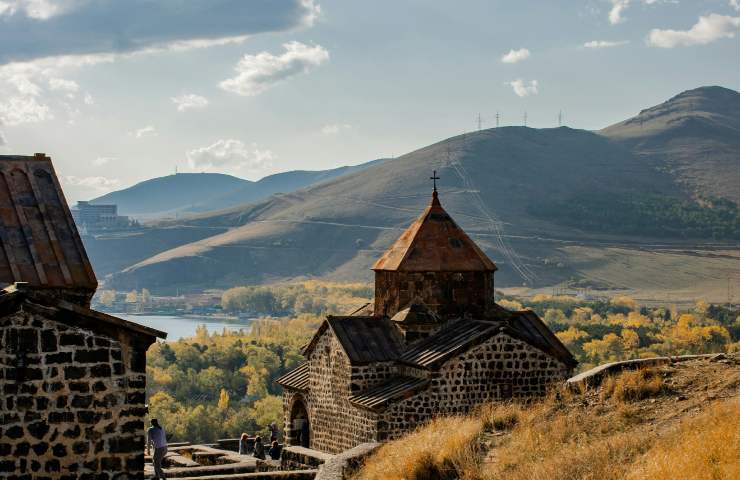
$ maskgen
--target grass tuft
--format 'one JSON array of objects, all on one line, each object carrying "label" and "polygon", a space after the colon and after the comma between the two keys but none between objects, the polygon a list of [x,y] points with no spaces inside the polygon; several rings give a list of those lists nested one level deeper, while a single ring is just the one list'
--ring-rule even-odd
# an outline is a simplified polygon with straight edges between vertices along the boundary
[{"label": "grass tuft", "polygon": [[656,396],[663,390],[663,379],[655,369],[640,369],[638,370],[623,372],[619,375],[607,377],[602,383],[600,391],[600,399],[604,401],[611,398],[619,402],[632,401],[636,401]]}]

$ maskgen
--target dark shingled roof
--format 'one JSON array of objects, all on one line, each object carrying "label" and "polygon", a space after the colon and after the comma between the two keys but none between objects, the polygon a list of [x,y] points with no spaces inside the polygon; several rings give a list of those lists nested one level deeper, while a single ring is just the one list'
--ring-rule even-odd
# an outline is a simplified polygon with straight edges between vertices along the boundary
[{"label": "dark shingled roof", "polygon": [[275,381],[283,387],[307,392],[309,383],[309,366],[308,362],[304,362],[294,369],[280,377]]},{"label": "dark shingled roof", "polygon": [[440,363],[459,352],[464,350],[477,341],[482,341],[488,338],[501,327],[502,322],[496,322],[462,319],[444,328],[435,334],[411,346],[399,359],[403,362],[424,367],[429,367]]},{"label": "dark shingled roof", "polygon": [[496,271],[497,267],[475,243],[454,221],[441,205],[436,192],[434,192],[432,202],[422,214],[377,261],[371,269],[378,271],[434,272]]},{"label": "dark shingled roof", "polygon": [[368,391],[350,397],[349,401],[355,405],[368,409],[377,410],[384,408],[391,402],[399,399],[408,398],[427,386],[430,380],[411,377],[396,377]]},{"label": "dark shingled roof", "polygon": [[385,317],[365,316],[327,316],[326,320],[321,325],[311,341],[304,349],[304,355],[308,355],[321,335],[327,328],[331,328],[352,364],[360,364],[389,361],[397,359],[402,348],[402,341],[398,332],[390,320]]},{"label": "dark shingled roof", "polygon": [[522,310],[524,311],[511,312],[514,314],[507,323],[506,331],[516,337],[552,356],[572,368],[578,363],[567,348],[537,315],[536,313],[530,310]]},{"label": "dark shingled roof", "polygon": [[0,283],[7,285],[17,282],[25,282],[35,287],[69,288],[91,290],[97,289],[97,281],[79,236],[50,159],[41,153],[34,156],[0,156],[0,261]]}]

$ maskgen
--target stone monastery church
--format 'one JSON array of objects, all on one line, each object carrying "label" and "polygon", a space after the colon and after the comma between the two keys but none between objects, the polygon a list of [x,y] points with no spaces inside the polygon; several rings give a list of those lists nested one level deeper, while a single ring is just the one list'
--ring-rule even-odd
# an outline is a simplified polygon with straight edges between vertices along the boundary
[{"label": "stone monastery church", "polygon": [[276,381],[284,387],[284,410],[288,443],[331,453],[340,452],[366,442],[386,441],[397,437],[436,415],[465,413],[486,402],[542,395],[549,384],[567,379],[576,365],[574,357],[533,311],[509,311],[494,303],[494,273],[498,268],[454,221],[441,205],[435,187],[430,205],[375,264],[375,303],[347,316],[328,316],[304,349],[305,362]]}]

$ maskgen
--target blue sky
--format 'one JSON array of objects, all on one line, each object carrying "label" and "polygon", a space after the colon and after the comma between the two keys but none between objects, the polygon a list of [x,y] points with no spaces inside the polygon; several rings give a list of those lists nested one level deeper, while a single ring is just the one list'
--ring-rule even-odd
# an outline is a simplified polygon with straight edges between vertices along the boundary
[{"label": "blue sky", "polygon": [[688,89],[711,84],[740,90],[740,0],[563,0],[557,1],[309,0],[0,0],[0,154],[45,152],[53,158],[70,201],[88,198],[178,170],[224,172],[251,179],[291,169],[320,169],[398,155],[474,128],[479,111],[485,128],[494,126],[496,111],[501,113],[501,125],[521,125],[526,110],[529,127],[555,127],[561,109],[567,126],[597,130]]}]

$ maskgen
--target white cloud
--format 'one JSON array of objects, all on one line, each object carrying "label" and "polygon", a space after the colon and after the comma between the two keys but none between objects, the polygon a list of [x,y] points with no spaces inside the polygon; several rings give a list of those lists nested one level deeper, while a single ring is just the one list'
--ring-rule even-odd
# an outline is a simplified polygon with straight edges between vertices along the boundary
[{"label": "white cloud", "polygon": [[120,185],[120,179],[113,179],[102,176],[89,176],[85,177],[73,176],[62,176],[62,183],[70,186],[87,188],[100,191],[105,191],[110,190]]},{"label": "white cloud", "polygon": [[517,50],[512,49],[506,54],[501,57],[501,62],[506,63],[516,63],[528,59],[530,56],[530,52],[527,48],[522,48]]},{"label": "white cloud", "polygon": [[524,97],[538,94],[538,84],[537,80],[531,80],[528,85],[527,82],[521,79],[517,79],[508,83],[513,89],[515,94],[520,97]]},{"label": "white cloud", "polygon": [[53,91],[62,91],[70,93],[76,93],[79,89],[79,85],[74,81],[56,77],[53,77],[48,79],[49,88]]},{"label": "white cloud", "polygon": [[205,97],[194,94],[184,94],[179,96],[171,98],[172,102],[176,104],[178,112],[184,112],[188,110],[205,108],[210,102]]},{"label": "white cloud", "polygon": [[[609,22],[613,25],[622,23],[627,19],[624,15],[625,11],[630,7],[632,0],[610,0],[612,7],[609,12],[608,16]],[[678,3],[678,0],[641,0],[641,3],[645,5],[649,5],[671,3]]]},{"label": "white cloud", "polygon": [[255,55],[245,55],[234,68],[238,74],[234,77],[223,81],[219,84],[222,89],[244,96],[253,96],[262,93],[277,83],[299,74],[305,73],[327,61],[330,54],[320,45],[310,46],[294,41],[283,45],[285,53],[278,55],[274,55],[268,52],[262,52]]},{"label": "white cloud", "polygon": [[729,0],[729,5],[737,11],[740,11],[740,0]]},{"label": "white cloud", "polygon": [[94,99],[91,94],[87,93],[86,93],[83,100],[86,105],[91,105],[95,104]]},{"label": "white cloud", "polygon": [[630,0],[611,0],[612,7],[608,14],[609,22],[613,25],[621,23],[625,21],[624,12],[629,6]]},{"label": "white cloud", "polygon": [[150,125],[143,127],[130,133],[137,138],[153,137],[159,135],[155,127]]},{"label": "white cloud", "polygon": [[98,157],[92,161],[93,166],[94,166],[98,167],[103,166],[111,162],[112,161],[117,160],[113,157]]},{"label": "white cloud", "polygon": [[185,154],[191,168],[198,171],[214,170],[238,170],[249,173],[258,173],[262,172],[271,166],[275,155],[269,150],[260,150],[255,143],[246,144],[238,140],[228,139],[221,139],[211,145],[191,150]]},{"label": "white cloud", "polygon": [[74,2],[70,1],[38,0],[5,0],[0,2],[0,16],[5,15],[9,16],[20,14],[35,20],[46,20],[62,12],[67,8],[71,7]]},{"label": "white cloud", "polygon": [[626,40],[622,41],[599,41],[595,40],[584,43],[584,48],[596,49],[609,48],[621,46],[625,45],[630,42]]},{"label": "white cloud", "polygon": [[48,106],[41,103],[33,96],[16,96],[8,98],[7,102],[0,102],[0,123],[11,126],[27,123],[34,123],[52,119],[53,116]]},{"label": "white cloud", "polygon": [[348,124],[327,124],[322,127],[321,132],[326,135],[335,135],[343,131],[348,130],[352,128],[352,126]]},{"label": "white cloud", "polygon": [[710,14],[707,16],[700,16],[697,22],[688,30],[683,31],[679,30],[669,30],[654,29],[650,31],[647,41],[648,45],[661,48],[672,48],[680,46],[705,45],[724,38],[734,38],[736,29],[740,29],[740,17],[734,17],[716,14]]}]

